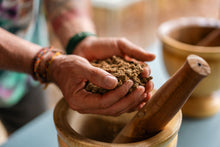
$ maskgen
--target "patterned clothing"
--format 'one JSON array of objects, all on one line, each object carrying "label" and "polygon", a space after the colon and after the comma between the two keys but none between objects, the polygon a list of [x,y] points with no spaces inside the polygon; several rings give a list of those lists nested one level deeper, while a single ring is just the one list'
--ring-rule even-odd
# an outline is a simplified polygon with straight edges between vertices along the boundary
[{"label": "patterned clothing", "polygon": [[24,30],[26,30],[32,18],[33,2],[33,0],[0,0],[0,26],[12,33],[16,34],[20,32],[24,32]]},{"label": "patterned clothing", "polygon": [[[25,33],[28,29],[30,24],[33,19],[32,17],[33,15],[33,5],[35,0],[0,0],[0,26],[8,31],[21,37],[25,37]],[[0,70],[0,107],[3,108],[10,107],[14,105],[19,102],[21,98],[25,95],[31,86],[34,87],[32,86],[38,85],[38,83],[33,81],[31,77],[26,75],[26,74],[8,71],[6,71]]]}]

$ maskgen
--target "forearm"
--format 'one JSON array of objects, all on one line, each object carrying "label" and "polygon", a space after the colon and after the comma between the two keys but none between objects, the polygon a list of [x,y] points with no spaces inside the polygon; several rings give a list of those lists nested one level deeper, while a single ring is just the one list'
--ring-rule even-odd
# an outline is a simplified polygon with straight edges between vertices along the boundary
[{"label": "forearm", "polygon": [[51,23],[54,31],[60,40],[63,46],[66,47],[67,44],[70,38],[76,33],[85,31],[95,33],[94,25],[91,18],[91,5],[89,0],[45,0],[45,8],[47,13],[47,17]]},{"label": "forearm", "polygon": [[0,69],[10,70],[27,73],[30,74],[32,73],[32,66],[31,68],[32,61],[37,52],[41,49],[41,47],[37,45],[22,39],[0,28]]}]

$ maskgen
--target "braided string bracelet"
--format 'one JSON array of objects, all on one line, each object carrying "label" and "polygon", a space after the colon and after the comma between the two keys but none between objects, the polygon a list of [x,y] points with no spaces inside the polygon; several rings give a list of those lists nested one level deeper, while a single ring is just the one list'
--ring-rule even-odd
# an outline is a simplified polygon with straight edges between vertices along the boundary
[{"label": "braided string bracelet", "polygon": [[51,49],[51,47],[46,47],[44,48],[43,48],[40,50],[38,52],[35,56],[32,63],[32,67],[33,71],[32,69],[33,73],[32,74],[34,79],[37,80],[38,80],[43,83],[44,79],[44,75],[40,75],[39,72],[38,67],[39,69],[39,65],[43,58],[43,56],[47,54]]},{"label": "braided string bracelet", "polygon": [[[40,81],[42,83],[49,83],[50,81],[50,79],[48,73],[50,66],[55,57],[59,55],[64,54],[64,52],[62,50],[56,49],[52,47],[45,47],[38,51],[38,52],[35,56],[32,63],[32,71],[33,71],[32,75],[34,79]],[[40,65],[44,57],[45,59],[46,57],[45,68],[43,69],[41,69]]]},{"label": "braided string bracelet", "polygon": [[46,62],[46,69],[45,69],[47,74],[46,75],[47,82],[48,81],[50,81],[51,80],[49,76],[49,72],[50,66],[56,56],[63,54],[63,53],[57,50],[57,51],[53,53],[55,54],[52,54],[49,56],[47,61]]}]

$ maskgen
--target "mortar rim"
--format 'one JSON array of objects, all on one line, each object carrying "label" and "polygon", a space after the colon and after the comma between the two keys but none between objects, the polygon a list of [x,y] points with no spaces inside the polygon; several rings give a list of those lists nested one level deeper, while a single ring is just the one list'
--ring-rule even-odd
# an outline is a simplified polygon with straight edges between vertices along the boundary
[{"label": "mortar rim", "polygon": [[180,50],[187,52],[204,53],[209,53],[213,54],[220,53],[220,46],[198,46],[185,43],[184,43],[173,38],[169,36],[169,33],[172,31],[182,28],[190,27],[194,26],[203,27],[215,27],[220,29],[220,20],[214,18],[196,17],[183,17],[179,18],[167,21],[163,23],[158,27],[158,31],[157,33],[161,41],[168,45]]},{"label": "mortar rim", "polygon": [[[73,127],[68,124],[67,119],[65,116],[68,111],[68,105],[64,99],[63,97],[57,104],[54,110],[54,123],[57,130],[57,133],[62,140],[68,144],[72,143],[70,142],[75,142],[72,144],[78,143],[89,146],[98,146],[96,145],[105,146],[122,147],[126,146],[127,147],[148,145],[146,146],[154,146],[158,144],[162,144],[169,140],[173,139],[177,134],[180,128],[182,120],[182,114],[181,110],[176,114],[175,118],[177,121],[176,123],[172,122],[174,121],[174,117],[171,121],[172,124],[168,123],[168,124],[166,127],[169,125],[169,129],[170,129],[174,128],[172,132],[169,132],[168,128],[167,130],[163,130],[159,133],[152,137],[145,140],[139,142],[129,143],[120,144],[114,143],[110,143],[93,140],[86,137],[84,137],[71,128]],[[159,143],[157,143],[158,137],[160,135],[161,135],[162,141]],[[167,134],[169,134],[165,137],[163,137]],[[173,125],[174,123],[174,126],[171,126]],[[145,141],[149,140],[148,141],[148,142]],[[150,144],[148,143],[149,141],[150,143]]]}]

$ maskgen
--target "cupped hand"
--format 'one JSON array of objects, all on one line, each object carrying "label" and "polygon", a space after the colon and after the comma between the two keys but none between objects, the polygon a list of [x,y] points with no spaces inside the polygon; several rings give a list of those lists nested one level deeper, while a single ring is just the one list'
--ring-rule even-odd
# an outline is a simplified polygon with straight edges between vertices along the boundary
[{"label": "cupped hand", "polygon": [[73,53],[74,54],[84,57],[90,61],[92,60],[99,59],[104,59],[110,57],[111,57],[114,55],[122,57],[127,56],[131,58],[135,59],[139,61],[152,61],[155,57],[155,55],[149,52],[147,52],[143,49],[124,38],[100,38],[92,36],[85,38],[81,43],[80,42],[74,50]]},{"label": "cupped hand", "polygon": [[[140,104],[144,102],[149,95],[145,93],[146,88],[139,86],[135,91],[128,95],[127,94],[133,83],[131,80],[129,80],[119,87],[115,88],[117,84],[117,79],[107,72],[99,68],[92,66],[89,61],[82,57],[75,55],[61,55],[56,57],[55,57],[50,67],[49,76],[53,82],[55,82],[61,90],[67,102],[72,109],[77,111],[81,113],[89,113],[109,115],[116,116],[126,112],[129,112],[136,109]],[[84,88],[87,81],[90,81],[96,85],[108,89],[114,89],[102,95],[98,94],[94,94],[90,92],[87,92]]]},{"label": "cupped hand", "polygon": [[[81,56],[89,60],[89,61],[99,59],[104,59],[110,57],[114,55],[122,57],[126,59],[127,60],[131,60],[137,62],[151,61],[155,59],[155,55],[149,52],[147,52],[142,48],[136,45],[124,38],[102,38],[91,36],[92,37],[88,37],[81,42],[75,49],[73,53],[74,54]],[[136,107],[141,108],[145,102],[146,101],[151,97],[151,93],[150,93],[153,89],[154,86],[152,81],[149,81],[145,86],[145,93],[148,95],[142,105],[139,105]],[[149,77],[151,73],[150,67],[146,66],[143,71],[142,76],[143,77]]]}]

